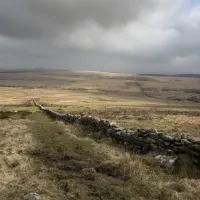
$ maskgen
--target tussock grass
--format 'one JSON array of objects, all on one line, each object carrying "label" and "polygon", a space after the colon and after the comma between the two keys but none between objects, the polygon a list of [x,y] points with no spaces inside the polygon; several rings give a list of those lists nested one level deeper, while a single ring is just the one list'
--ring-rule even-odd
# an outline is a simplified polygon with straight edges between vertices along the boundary
[{"label": "tussock grass", "polygon": [[[141,156],[126,151],[109,140],[87,128],[81,126],[67,125],[53,121],[38,113],[34,114],[29,118],[12,112],[16,110],[35,112],[35,108],[29,98],[35,98],[43,105],[59,112],[70,112],[74,114],[85,114],[99,116],[116,122],[121,126],[127,128],[149,128],[153,127],[161,131],[170,132],[184,132],[199,138],[199,105],[180,101],[167,101],[145,97],[142,89],[146,90],[146,87],[156,88],[172,82],[168,91],[147,91],[155,97],[165,98],[172,94],[172,90],[187,86],[198,89],[197,79],[182,79],[178,81],[174,79],[155,77],[139,79],[135,79],[135,75],[129,75],[89,72],[48,71],[50,72],[31,74],[27,72],[26,81],[20,73],[17,81],[9,75],[1,84],[0,93],[5,94],[0,99],[0,110],[4,112],[0,120],[0,200],[19,200],[27,193],[38,192],[44,200],[78,200],[98,200],[102,199],[111,200],[195,200],[200,198],[200,181],[196,169],[189,165],[190,161],[184,157],[177,164],[173,170],[165,170],[160,168],[149,155]],[[178,96],[185,98],[187,94],[182,90],[174,92]],[[140,89],[137,80],[141,86]]]},{"label": "tussock grass", "polygon": [[90,130],[81,126],[67,125],[52,120],[39,113],[36,113],[27,119],[3,119],[0,123],[1,140],[0,147],[0,157],[1,161],[0,170],[2,174],[0,178],[0,200],[17,200],[22,198],[26,194],[32,192],[36,192],[40,194],[42,199],[55,200],[69,199],[94,200],[104,199],[113,200],[119,200],[123,199],[130,200],[148,200],[146,199],[165,200],[189,200],[198,199],[200,188],[200,181],[196,179],[196,174],[187,174],[187,167],[183,168],[184,163],[180,163],[174,171],[166,171],[155,164],[151,156],[147,155],[143,156],[130,153],[106,140],[105,138],[94,138]]},{"label": "tussock grass", "polygon": [[[32,121],[29,126],[35,140],[37,141],[34,148],[30,153],[31,157],[37,160],[45,166],[48,170],[48,176],[56,183],[64,198],[64,196],[71,199],[102,199],[154,199],[172,199],[176,200],[183,199],[195,199],[195,192],[192,196],[187,190],[185,184],[191,185],[188,187],[192,187],[194,180],[188,179],[186,172],[166,171],[155,165],[152,159],[148,155],[142,156],[131,154],[119,148],[104,142],[99,142],[98,139],[94,140],[86,136],[86,132],[90,130],[79,126],[65,126],[61,123],[53,121],[42,115],[38,114],[33,116]],[[196,184],[198,184],[199,180],[196,180]],[[89,173],[87,172],[89,168]]]}]

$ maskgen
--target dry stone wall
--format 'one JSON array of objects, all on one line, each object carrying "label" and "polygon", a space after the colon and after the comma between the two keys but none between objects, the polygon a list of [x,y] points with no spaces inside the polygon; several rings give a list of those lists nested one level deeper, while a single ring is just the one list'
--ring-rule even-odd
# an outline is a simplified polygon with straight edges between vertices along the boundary
[{"label": "dry stone wall", "polygon": [[153,129],[131,129],[129,130],[119,127],[114,123],[107,120],[96,117],[81,115],[64,114],[60,114],[49,109],[43,108],[42,106],[35,103],[35,105],[47,115],[51,117],[64,122],[65,123],[77,123],[83,125],[92,127],[96,131],[101,132],[103,136],[109,137],[125,147],[136,152],[141,154],[145,154],[151,152],[155,152],[167,155],[174,155],[185,154],[189,156],[192,160],[195,165],[200,169],[200,141],[192,137],[185,134],[176,134],[172,136],[165,133],[157,132],[157,130],[152,128]]}]

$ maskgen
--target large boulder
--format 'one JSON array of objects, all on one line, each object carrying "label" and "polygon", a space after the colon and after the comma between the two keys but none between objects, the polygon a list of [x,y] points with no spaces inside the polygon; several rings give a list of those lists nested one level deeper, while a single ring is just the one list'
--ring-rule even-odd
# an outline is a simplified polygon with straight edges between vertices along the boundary
[{"label": "large boulder", "polygon": [[162,155],[158,155],[154,157],[156,158],[155,159],[158,164],[162,167],[169,169],[172,168],[177,160],[177,156],[172,156]]}]

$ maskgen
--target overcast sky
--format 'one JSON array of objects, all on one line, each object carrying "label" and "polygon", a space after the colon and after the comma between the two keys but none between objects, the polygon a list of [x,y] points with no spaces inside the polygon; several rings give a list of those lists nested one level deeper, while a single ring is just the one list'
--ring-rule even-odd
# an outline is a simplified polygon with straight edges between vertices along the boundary
[{"label": "overcast sky", "polygon": [[116,72],[145,73],[200,73],[200,0],[0,0],[0,69],[25,68],[36,68],[40,67],[58,69],[111,71]]}]

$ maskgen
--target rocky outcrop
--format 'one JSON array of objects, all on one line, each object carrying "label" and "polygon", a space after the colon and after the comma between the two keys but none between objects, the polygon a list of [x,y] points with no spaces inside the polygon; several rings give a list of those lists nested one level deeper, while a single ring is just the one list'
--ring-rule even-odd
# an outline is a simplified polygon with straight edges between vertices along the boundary
[{"label": "rocky outcrop", "polygon": [[150,129],[132,129],[128,130],[118,126],[114,123],[107,120],[96,117],[81,115],[64,114],[60,114],[49,109],[44,108],[36,103],[34,104],[47,115],[51,117],[64,122],[65,123],[75,123],[83,125],[92,127],[95,131],[100,132],[105,136],[111,138],[117,142],[122,145],[127,149],[132,150],[136,152],[141,154],[145,154],[151,152],[158,152],[156,153],[172,156],[174,155],[185,154],[189,156],[195,165],[197,165],[200,169],[200,141],[192,137],[185,134],[181,134],[169,135],[165,133],[158,132],[157,130],[152,128]]}]

